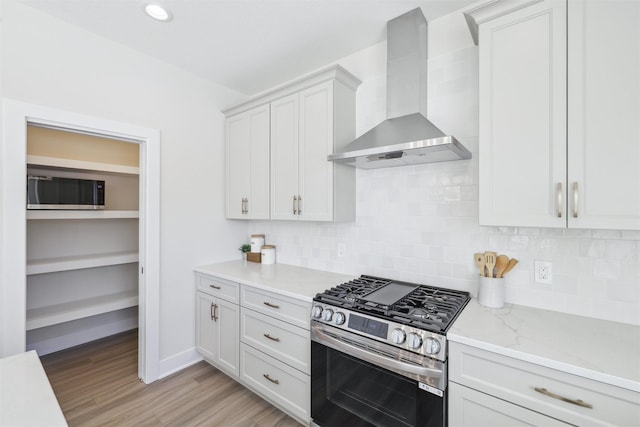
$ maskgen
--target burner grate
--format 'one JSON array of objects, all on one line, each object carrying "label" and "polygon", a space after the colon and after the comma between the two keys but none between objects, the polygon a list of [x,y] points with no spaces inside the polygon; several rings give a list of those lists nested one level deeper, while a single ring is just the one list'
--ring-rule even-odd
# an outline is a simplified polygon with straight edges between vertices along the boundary
[{"label": "burner grate", "polygon": [[[399,323],[438,333],[445,333],[449,326],[471,298],[467,292],[446,289],[425,285],[415,285],[415,289],[388,306],[364,299],[366,296],[393,282],[393,280],[364,275],[358,278],[332,288],[316,296],[313,300],[364,313],[384,319],[391,319]],[[395,282],[410,285],[403,282]]]}]

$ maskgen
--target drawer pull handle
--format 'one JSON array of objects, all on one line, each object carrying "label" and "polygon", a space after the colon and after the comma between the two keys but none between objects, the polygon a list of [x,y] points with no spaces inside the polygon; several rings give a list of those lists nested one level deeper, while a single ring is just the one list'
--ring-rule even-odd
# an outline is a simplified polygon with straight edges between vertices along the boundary
[{"label": "drawer pull handle", "polygon": [[270,334],[266,333],[262,334],[267,338],[271,340],[276,342],[280,342],[280,340],[279,338],[270,336]]},{"label": "drawer pull handle", "polygon": [[264,301],[266,302],[263,302],[263,304],[269,307],[279,309],[280,307],[281,306],[277,305]]},{"label": "drawer pull handle", "polygon": [[534,390],[537,392],[555,399],[559,400],[589,409],[593,409],[593,405],[585,402],[580,399],[572,399],[550,392],[546,388],[534,387]]},{"label": "drawer pull handle", "polygon": [[220,286],[216,286],[216,285],[211,284],[208,286],[214,289],[220,290],[221,288]]},{"label": "drawer pull handle", "polygon": [[267,374],[263,374],[263,377],[269,381],[275,384],[279,384],[279,380],[275,379],[273,379]]}]

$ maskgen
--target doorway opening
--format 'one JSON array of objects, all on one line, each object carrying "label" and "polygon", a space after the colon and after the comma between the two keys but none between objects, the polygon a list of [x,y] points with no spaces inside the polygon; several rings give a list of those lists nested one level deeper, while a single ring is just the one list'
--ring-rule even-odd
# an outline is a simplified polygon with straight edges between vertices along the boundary
[{"label": "doorway opening", "polygon": [[[1,333],[3,355],[14,354],[33,347],[52,351],[132,328],[138,325],[138,375],[146,384],[158,379],[159,351],[159,132],[160,131],[5,99],[3,112],[5,118],[2,192],[3,212],[3,241],[2,254],[5,273],[2,279],[2,297],[3,318]],[[102,179],[114,190],[112,199],[101,211],[25,210],[25,179],[27,173],[64,175],[75,178]],[[119,144],[138,154],[137,166],[113,162],[100,150],[96,141],[108,141],[108,145]],[[43,132],[48,135],[47,139],[79,140],[66,151],[55,143],[45,144],[52,152],[26,150]],[[92,154],[74,158],[91,144],[96,143],[90,150]],[[105,292],[104,285],[116,282],[120,284]],[[50,337],[41,332],[49,328]]]}]

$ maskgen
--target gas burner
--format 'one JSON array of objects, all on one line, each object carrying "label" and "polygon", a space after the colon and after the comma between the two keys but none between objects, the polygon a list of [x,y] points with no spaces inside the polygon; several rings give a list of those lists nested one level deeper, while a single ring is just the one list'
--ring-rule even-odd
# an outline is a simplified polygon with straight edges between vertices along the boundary
[{"label": "gas burner", "polygon": [[430,313],[426,310],[422,308],[414,308],[409,311],[408,315],[412,317],[420,318],[424,319],[428,319],[431,317]]}]

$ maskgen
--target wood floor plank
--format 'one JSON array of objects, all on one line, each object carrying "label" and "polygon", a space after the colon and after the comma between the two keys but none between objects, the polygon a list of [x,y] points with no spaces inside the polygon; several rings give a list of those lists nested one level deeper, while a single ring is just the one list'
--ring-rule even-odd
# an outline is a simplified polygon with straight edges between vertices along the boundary
[{"label": "wood floor plank", "polygon": [[184,427],[193,426],[240,427],[300,427],[299,423],[206,362],[201,362],[147,386],[137,378],[137,331],[133,330],[74,348],[44,356],[41,360],[69,425],[86,427],[99,426],[168,426]]}]

